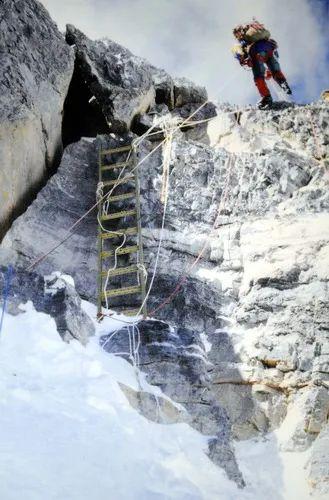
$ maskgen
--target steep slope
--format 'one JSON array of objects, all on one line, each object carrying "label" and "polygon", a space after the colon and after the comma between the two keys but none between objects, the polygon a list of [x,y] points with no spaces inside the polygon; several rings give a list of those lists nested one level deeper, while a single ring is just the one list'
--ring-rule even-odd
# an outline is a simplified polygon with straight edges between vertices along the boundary
[{"label": "steep slope", "polygon": [[[138,159],[146,159],[140,169],[145,256],[150,282],[155,272],[149,300],[150,315],[166,322],[150,321],[139,323],[140,341],[140,366],[152,383],[187,410],[184,420],[211,438],[207,454],[242,488],[248,480],[248,468],[240,466],[234,442],[259,438],[269,434],[279,451],[298,451],[301,466],[310,458],[308,473],[311,487],[319,495],[328,491],[328,466],[322,452],[327,439],[329,405],[328,262],[329,251],[328,136],[329,111],[327,102],[320,102],[305,106],[280,103],[272,111],[262,112],[250,107],[240,110],[227,106],[219,106],[217,118],[210,103],[194,116],[195,120],[212,119],[194,127],[175,130],[171,153],[168,200],[165,211],[161,198],[163,185],[162,150],[154,150],[160,138],[144,139],[137,151]],[[130,72],[126,84],[143,74],[154,98],[164,102],[148,102],[146,115],[138,116],[134,92],[129,103],[129,88],[119,89],[116,101],[101,98],[114,92],[98,69],[110,63],[112,73],[124,71],[120,57],[114,56],[121,48],[111,42],[91,42],[73,28],[69,28],[82,62],[81,76],[86,75],[107,121],[113,116],[117,134],[82,140],[67,146],[59,169],[23,215],[15,221],[0,247],[0,263],[14,265],[21,272],[38,257],[66,236],[66,229],[94,204],[97,185],[97,152],[100,145],[115,146],[119,141],[135,138],[153,124],[160,131],[162,120],[172,127],[195,111],[207,99],[203,90],[186,81],[172,79],[124,50],[122,56]],[[80,296],[96,301],[96,214],[90,214],[64,244],[38,265],[37,272],[43,274],[58,270],[73,275]],[[105,350],[129,358],[130,329],[125,328],[112,337],[105,331],[101,340]],[[147,394],[126,389],[129,402],[149,419],[154,417],[157,402]],[[145,89],[142,84],[137,100],[141,99]]]}]

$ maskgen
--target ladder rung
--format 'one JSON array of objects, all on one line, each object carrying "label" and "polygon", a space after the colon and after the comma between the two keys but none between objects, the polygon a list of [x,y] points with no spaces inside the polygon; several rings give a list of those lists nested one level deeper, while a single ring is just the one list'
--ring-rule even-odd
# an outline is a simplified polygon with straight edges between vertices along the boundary
[{"label": "ladder rung", "polygon": [[122,168],[126,166],[134,164],[133,163],[133,161],[132,160],[125,162],[121,162],[113,164],[107,165],[102,165],[101,168],[102,171],[114,170],[116,168]]},{"label": "ladder rung", "polygon": [[122,146],[120,147],[103,150],[101,151],[101,155],[105,155],[115,153],[123,152],[128,151],[132,149],[131,144],[129,145]]},{"label": "ladder rung", "polygon": [[136,210],[134,209],[130,210],[127,210],[114,213],[109,213],[111,214],[101,216],[101,220],[103,221],[121,218],[131,216],[136,215]]},{"label": "ladder rung", "polygon": [[120,178],[122,179],[117,179],[103,182],[103,186],[112,186],[129,182],[130,181],[136,176],[132,175],[127,175],[127,176]]},{"label": "ladder rung", "polygon": [[111,196],[107,198],[106,197],[106,201],[112,202],[121,201],[119,200],[124,200],[136,197],[136,192],[128,192],[130,193],[126,193],[119,195]]},{"label": "ladder rung", "polygon": [[137,286],[125,287],[117,289],[108,290],[104,293],[103,291],[102,295],[102,298],[109,297],[114,297],[126,295],[139,293],[142,291],[141,286]]},{"label": "ladder rung", "polygon": [[138,272],[138,267],[135,265],[131,265],[133,266],[123,267],[119,267],[115,269],[108,271],[103,271],[101,274],[102,277],[112,276],[116,276],[134,273],[137,272]]},{"label": "ladder rung", "polygon": [[[136,227],[131,227],[133,228],[119,229],[115,230],[115,232],[103,233],[100,235],[102,239],[107,239],[120,237],[122,235],[133,235],[137,234],[138,230],[138,228]],[[121,234],[116,234],[116,233],[120,233]]]},{"label": "ladder rung", "polygon": [[[132,245],[130,246],[119,248],[116,252],[117,255],[130,254],[138,252],[139,248],[137,245]],[[114,256],[115,252],[114,250],[112,251],[105,251],[101,252],[101,258],[103,259]]]},{"label": "ladder rung", "polygon": [[137,309],[130,309],[118,311],[119,314],[122,314],[128,316],[136,316],[138,314],[142,315],[141,314],[143,313],[139,310],[141,309],[135,308]]}]

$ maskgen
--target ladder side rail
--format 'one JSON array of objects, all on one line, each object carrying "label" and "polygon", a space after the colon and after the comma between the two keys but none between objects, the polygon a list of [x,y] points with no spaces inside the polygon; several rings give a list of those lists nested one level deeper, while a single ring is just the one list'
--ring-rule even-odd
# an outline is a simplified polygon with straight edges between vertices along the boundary
[{"label": "ladder side rail", "polygon": [[136,151],[134,149],[133,154],[135,168],[134,171],[135,179],[136,201],[136,215],[138,231],[138,244],[139,250],[137,256],[139,266],[139,270],[138,272],[141,289],[142,303],[144,303],[142,310],[144,316],[147,317],[147,309],[145,300],[146,294],[146,282],[145,275],[140,266],[144,266],[143,250],[142,231],[141,218],[140,195],[139,169],[137,159]]},{"label": "ladder side rail", "polygon": [[[104,241],[102,237],[102,230],[100,225],[99,220],[101,220],[102,210],[102,201],[100,201],[98,205],[98,218],[97,222],[98,230],[97,244],[98,250],[98,274],[97,281],[98,281],[97,285],[98,289],[97,308],[97,316],[100,317],[102,313],[102,289],[103,285],[102,270],[102,260],[103,245]],[[99,182],[102,182],[102,152],[101,147],[99,147],[98,158]]]}]

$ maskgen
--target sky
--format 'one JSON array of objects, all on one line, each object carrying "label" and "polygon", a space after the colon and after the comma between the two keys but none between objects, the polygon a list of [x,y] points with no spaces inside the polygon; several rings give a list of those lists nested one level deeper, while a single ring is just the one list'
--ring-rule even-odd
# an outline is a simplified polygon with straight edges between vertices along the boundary
[{"label": "sky", "polygon": [[298,102],[309,102],[317,99],[323,90],[329,87],[329,0],[41,0],[62,31],[67,23],[73,24],[92,39],[109,38],[125,46],[137,55],[146,58],[153,64],[166,70],[173,76],[184,76],[206,87],[211,98],[216,101],[242,104],[255,102],[258,98],[251,73],[240,67],[233,57],[231,50],[234,40],[232,36],[232,29],[235,25],[249,21],[254,17],[265,24],[274,39],[278,42],[281,67],[294,91],[294,99]]}]

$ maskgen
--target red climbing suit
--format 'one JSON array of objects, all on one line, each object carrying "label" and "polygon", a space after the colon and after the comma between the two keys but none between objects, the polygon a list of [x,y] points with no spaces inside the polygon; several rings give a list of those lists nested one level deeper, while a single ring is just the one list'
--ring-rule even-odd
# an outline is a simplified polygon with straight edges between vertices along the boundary
[{"label": "red climbing suit", "polygon": [[254,77],[255,84],[259,92],[262,97],[271,95],[265,80],[265,76],[266,64],[271,73],[274,80],[281,86],[286,82],[286,78],[282,72],[278,61],[277,44],[274,40],[271,39],[267,40],[261,40],[253,43],[249,49],[249,56]]},{"label": "red climbing suit", "polygon": [[270,104],[272,100],[270,92],[265,80],[266,76],[266,67],[273,78],[278,84],[287,94],[291,94],[291,90],[281,69],[278,59],[277,44],[274,40],[269,38],[270,34],[260,23],[256,22],[249,25],[240,25],[232,31],[239,44],[232,49],[235,54],[241,65],[246,65],[252,68],[255,84],[262,98],[261,104]]}]

